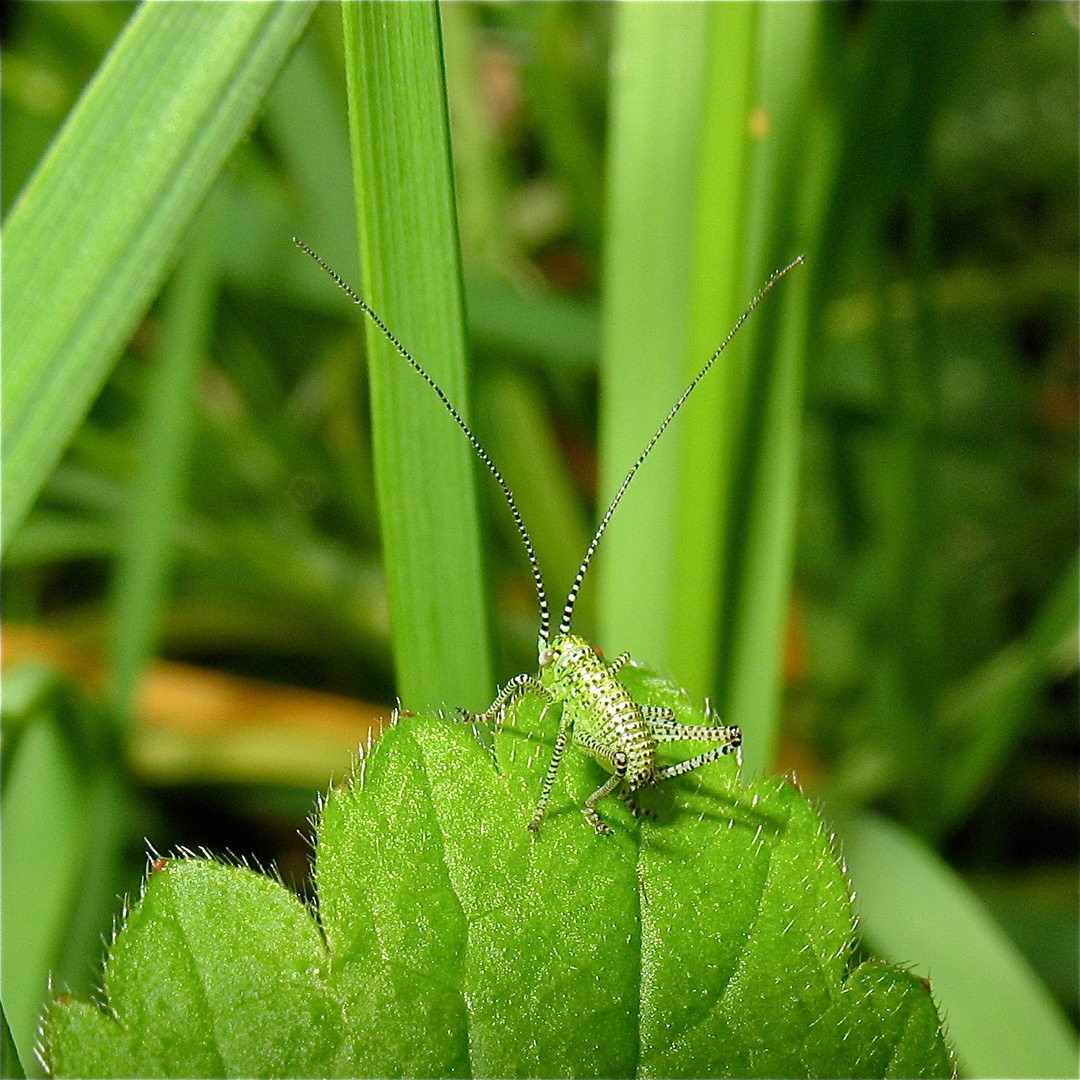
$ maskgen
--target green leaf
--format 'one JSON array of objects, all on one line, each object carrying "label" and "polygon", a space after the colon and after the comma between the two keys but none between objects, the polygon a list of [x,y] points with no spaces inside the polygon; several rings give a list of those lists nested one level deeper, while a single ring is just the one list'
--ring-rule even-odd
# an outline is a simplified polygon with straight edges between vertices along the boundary
[{"label": "green leaf", "polygon": [[325,986],[330,961],[311,912],[281,884],[261,874],[200,859],[157,860],[144,891],[110,949],[105,974],[105,993],[119,1024],[84,1006],[56,1003],[47,1018],[47,1050],[53,1072],[64,1075],[165,1076],[327,1076],[340,1032],[340,1008]]},{"label": "green leaf", "polygon": [[[848,972],[854,925],[847,884],[824,828],[806,799],[786,780],[772,778],[743,789],[732,757],[642,794],[656,821],[639,822],[614,798],[599,805],[615,836],[596,836],[579,810],[605,774],[578,750],[566,754],[540,834],[526,830],[553,747],[553,723],[529,697],[510,711],[489,752],[466,725],[423,717],[399,720],[363,759],[354,782],[329,794],[317,828],[318,920],[278,884],[247,871],[197,860],[162,861],[110,952],[105,991],[115,1020],[83,1004],[57,1001],[48,1015],[46,1048],[56,1074],[226,1075],[445,1076],[948,1076],[953,1070],[927,986],[902,971],[875,962]],[[622,674],[638,701],[672,708],[683,722],[703,722],[682,691],[642,669],[627,667]]]},{"label": "green leaf", "polygon": [[814,1026],[814,1037],[809,1043],[805,1061],[809,1074],[852,1078],[872,1076],[903,1077],[925,1074],[928,1066],[938,1075],[953,1075],[955,1070],[947,1048],[939,1036],[940,1022],[927,984],[916,976],[900,969],[876,962],[868,962],[859,966],[847,979],[839,999]]},{"label": "green leaf", "polygon": [[309,17],[309,3],[245,4],[144,4],[133,16],[8,216],[3,231],[5,294],[4,330],[3,533],[5,542],[17,528],[167,272],[176,243],[234,143],[249,126],[264,93]]}]

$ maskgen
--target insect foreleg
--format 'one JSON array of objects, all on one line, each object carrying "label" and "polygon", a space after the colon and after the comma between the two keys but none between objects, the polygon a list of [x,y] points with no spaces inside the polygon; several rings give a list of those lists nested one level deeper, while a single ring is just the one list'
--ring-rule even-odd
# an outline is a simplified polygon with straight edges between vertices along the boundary
[{"label": "insect foreleg", "polygon": [[608,665],[608,670],[611,675],[615,675],[630,659],[630,652],[624,652]]},{"label": "insect foreleg", "polygon": [[548,704],[554,704],[557,700],[549,689],[536,677],[530,674],[520,674],[510,680],[484,713],[473,714],[463,709],[459,710],[461,715],[469,723],[498,723],[506,709],[530,692],[537,694]]},{"label": "insect foreleg", "polygon": [[[540,798],[532,819],[527,828],[532,832],[538,832],[541,823],[546,812],[546,807],[570,731],[571,723],[567,709],[564,707],[560,721],[552,757],[545,778]],[[547,688],[543,687],[544,691],[548,693]]]}]

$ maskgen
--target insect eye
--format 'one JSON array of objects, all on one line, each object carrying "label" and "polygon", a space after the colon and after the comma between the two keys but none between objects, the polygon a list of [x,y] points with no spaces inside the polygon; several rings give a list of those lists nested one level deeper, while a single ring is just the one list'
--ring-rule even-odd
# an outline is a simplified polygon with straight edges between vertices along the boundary
[{"label": "insect eye", "polygon": [[539,664],[541,667],[545,667],[551,664],[556,657],[556,654],[554,650],[550,648],[543,648],[539,654]]}]

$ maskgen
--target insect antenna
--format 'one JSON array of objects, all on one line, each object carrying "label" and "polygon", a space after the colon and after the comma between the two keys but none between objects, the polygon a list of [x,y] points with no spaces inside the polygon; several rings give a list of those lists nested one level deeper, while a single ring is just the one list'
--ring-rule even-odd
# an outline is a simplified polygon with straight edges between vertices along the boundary
[{"label": "insect antenna", "polygon": [[675,416],[697,385],[708,372],[746,320],[779,279],[805,260],[800,255],[784,268],[773,273],[758,292],[719,346],[682,393],[643,450],[629,470],[604,514],[591,541],[569,592],[558,631],[560,636],[568,633],[577,596],[592,558],[603,534],[620,501],[636,473]]},{"label": "insect antenna", "polygon": [[403,346],[378,315],[319,255],[298,238],[293,237],[294,243],[317,263],[370,319],[398,353],[430,386],[463,432],[481,460],[494,477],[505,498],[524,545],[529,560],[536,589],[540,613],[540,643],[545,645],[550,635],[550,617],[546,594],[536,553],[511,490],[493,461],[455,407],[440,387]]}]

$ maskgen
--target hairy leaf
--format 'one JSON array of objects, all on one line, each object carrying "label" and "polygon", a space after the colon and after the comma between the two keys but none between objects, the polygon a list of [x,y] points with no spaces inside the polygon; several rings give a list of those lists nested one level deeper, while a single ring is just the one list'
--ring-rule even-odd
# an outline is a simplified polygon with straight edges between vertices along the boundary
[{"label": "hairy leaf", "polygon": [[[929,990],[919,979],[877,962],[848,970],[854,927],[847,882],[815,810],[789,781],[773,777],[743,789],[732,757],[643,793],[656,818],[638,821],[614,798],[599,805],[615,836],[597,836],[578,810],[604,774],[586,754],[566,754],[540,834],[526,830],[550,756],[555,725],[529,697],[511,711],[489,750],[465,724],[413,716],[399,720],[363,758],[353,782],[328,795],[317,826],[317,917],[277,883],[249,870],[196,859],[161,860],[109,953],[104,986],[111,1016],[78,1002],[56,1001],[46,1021],[47,1056],[60,1075],[599,1076],[948,1076],[953,1069]],[[685,723],[704,722],[680,690],[637,667],[621,673],[639,701],[672,707]]]}]

